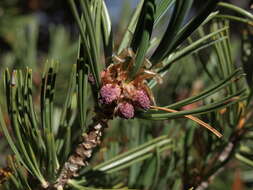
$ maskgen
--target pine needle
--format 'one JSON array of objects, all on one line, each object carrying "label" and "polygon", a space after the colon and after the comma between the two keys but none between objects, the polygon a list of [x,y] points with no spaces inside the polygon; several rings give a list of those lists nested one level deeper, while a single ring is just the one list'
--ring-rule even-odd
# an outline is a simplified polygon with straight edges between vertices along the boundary
[{"label": "pine needle", "polygon": [[[223,135],[214,128],[208,124],[198,118],[191,115],[185,115],[183,116],[194,121],[199,124],[203,127],[207,129],[217,136],[217,137],[221,138],[222,136]],[[151,106],[152,109],[155,109],[164,111],[172,113],[178,112],[179,111],[167,108],[155,106]]]}]

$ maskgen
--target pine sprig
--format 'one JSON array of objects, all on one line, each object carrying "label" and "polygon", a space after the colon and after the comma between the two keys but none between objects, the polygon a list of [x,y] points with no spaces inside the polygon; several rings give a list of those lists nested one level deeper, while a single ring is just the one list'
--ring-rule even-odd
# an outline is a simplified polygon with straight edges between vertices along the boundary
[{"label": "pine sprig", "polygon": [[[45,63],[46,67],[42,77],[39,109],[33,98],[33,82],[31,69],[10,71],[6,69],[4,79],[6,104],[11,126],[6,125],[3,110],[0,114],[1,129],[15,157],[9,157],[8,168],[2,171],[6,178],[3,185],[5,189],[96,189],[96,187],[119,189],[132,188],[158,189],[201,188],[208,180],[219,173],[234,156],[252,166],[251,158],[243,144],[238,152],[239,143],[243,142],[244,137],[251,134],[252,107],[249,96],[252,90],[245,80],[243,71],[234,64],[231,45],[229,19],[250,25],[253,17],[250,13],[229,4],[211,0],[206,1],[194,17],[185,23],[185,19],[193,5],[193,1],[179,0],[163,0],[159,1],[149,0],[140,1],[130,22],[118,50],[113,50],[115,42],[112,36],[112,28],[105,2],[101,0],[89,1],[82,0],[78,1],[70,0],[68,1],[80,33],[76,57],[72,67],[64,103],[58,108],[55,103],[57,97],[57,80],[60,73],[60,63],[54,61]],[[205,85],[189,96],[178,101],[175,97],[184,81],[191,82],[200,77]],[[168,95],[164,102],[152,90],[161,88],[159,81],[167,75],[172,76],[168,80]],[[206,64],[203,72],[192,57],[207,48],[211,53],[206,58]],[[167,20],[168,12],[170,16],[169,23],[162,38],[153,37],[153,31],[159,27],[163,18]],[[237,12],[244,17],[219,14],[214,11],[217,5]],[[213,132],[219,139],[199,128],[197,124]],[[191,120],[178,121],[174,119],[184,117]],[[186,74],[179,73],[180,69],[186,70]],[[150,52],[154,52],[149,59]],[[149,122],[154,119],[158,122]],[[184,107],[194,106],[190,109]],[[188,37],[188,43],[184,42]],[[188,66],[180,65],[184,63]]]}]

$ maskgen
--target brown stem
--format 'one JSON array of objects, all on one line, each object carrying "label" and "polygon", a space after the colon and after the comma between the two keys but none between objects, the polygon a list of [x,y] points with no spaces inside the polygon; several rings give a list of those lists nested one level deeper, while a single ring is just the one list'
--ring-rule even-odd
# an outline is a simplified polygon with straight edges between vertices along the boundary
[{"label": "brown stem", "polygon": [[227,164],[231,159],[236,147],[239,143],[243,136],[246,132],[247,131],[245,128],[241,128],[239,129],[238,129],[231,135],[229,143],[227,145],[219,155],[218,159],[220,162],[213,170],[207,178],[200,181],[198,187],[197,185],[196,190],[204,190],[208,187],[210,183],[216,176],[220,174],[221,171],[223,171]]},{"label": "brown stem", "polygon": [[224,149],[220,155],[218,159],[218,160],[222,162],[219,167],[217,167],[216,171],[210,176],[205,180],[204,180],[197,186],[196,190],[205,190],[209,185],[212,180],[223,171],[226,165],[230,159],[228,158],[230,158],[232,153],[233,153],[233,150],[235,146],[236,145],[230,142]]},{"label": "brown stem", "polygon": [[54,188],[59,190],[65,188],[63,187],[67,184],[68,180],[78,175],[77,173],[80,168],[88,165],[87,158],[88,160],[91,156],[94,148],[95,148],[100,144],[102,135],[103,129],[107,127],[107,119],[104,119],[97,115],[95,119],[94,120],[93,124],[90,125],[89,128],[88,132],[83,134],[82,137],[82,142],[78,144],[75,150],[68,160],[64,165],[59,177],[54,185]]}]

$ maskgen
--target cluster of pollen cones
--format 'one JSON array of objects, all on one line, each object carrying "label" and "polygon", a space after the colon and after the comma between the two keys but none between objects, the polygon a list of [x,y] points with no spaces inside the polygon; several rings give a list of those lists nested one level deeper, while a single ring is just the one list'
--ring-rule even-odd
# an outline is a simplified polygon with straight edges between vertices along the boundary
[{"label": "cluster of pollen cones", "polygon": [[116,63],[111,65],[101,73],[102,86],[100,90],[100,103],[109,114],[121,117],[127,119],[133,118],[138,110],[148,110],[153,103],[153,97],[151,92],[149,88],[146,83],[146,79],[149,78],[154,77],[154,73],[148,73],[143,69],[136,75],[134,79],[130,80],[129,79],[131,68],[134,63],[135,59],[134,54],[130,55],[124,51],[117,58]]}]

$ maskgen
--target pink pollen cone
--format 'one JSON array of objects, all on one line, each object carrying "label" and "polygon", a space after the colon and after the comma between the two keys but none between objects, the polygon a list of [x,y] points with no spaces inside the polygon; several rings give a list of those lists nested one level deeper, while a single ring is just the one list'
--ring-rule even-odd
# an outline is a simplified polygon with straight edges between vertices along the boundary
[{"label": "pink pollen cone", "polygon": [[127,102],[122,102],[124,103],[119,103],[118,106],[118,115],[123,118],[128,119],[133,118],[134,116],[134,109],[133,105]]},{"label": "pink pollen cone", "polygon": [[109,84],[104,85],[100,90],[101,102],[101,103],[106,104],[110,104],[114,101],[115,101],[120,97],[121,91],[120,87],[117,85]]},{"label": "pink pollen cone", "polygon": [[149,97],[145,91],[143,90],[137,90],[134,96],[134,104],[135,106],[145,110],[148,110],[150,108],[151,104],[150,98]]}]

